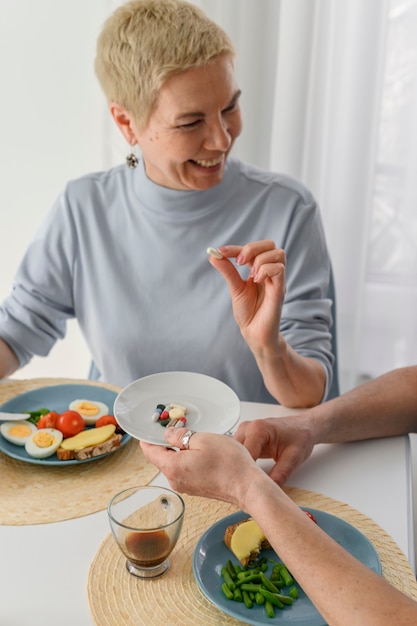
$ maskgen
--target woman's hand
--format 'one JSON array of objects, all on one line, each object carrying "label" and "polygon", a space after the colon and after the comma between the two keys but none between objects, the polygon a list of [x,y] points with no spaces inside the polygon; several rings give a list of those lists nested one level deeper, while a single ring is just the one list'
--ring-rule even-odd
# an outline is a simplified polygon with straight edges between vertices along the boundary
[{"label": "woman's hand", "polygon": [[[301,355],[288,344],[280,333],[281,314],[286,290],[285,251],[276,248],[272,240],[263,240],[240,246],[219,246],[219,250],[224,256],[220,259],[210,256],[210,262],[223,276],[228,286],[231,297],[234,317],[246,342],[253,353],[267,389],[278,402],[288,407],[307,407],[316,405],[322,400],[326,381],[325,371],[319,360]],[[229,259],[236,259],[237,265],[246,265],[251,269],[247,280],[242,279],[237,269]]]},{"label": "woman's hand", "polygon": [[17,370],[19,366],[19,362],[17,357],[15,353],[4,340],[0,337],[0,379],[11,375]]},{"label": "woman's hand", "polygon": [[[251,483],[251,475],[264,474],[263,470],[256,465],[246,448],[229,436],[204,433],[194,433],[189,441],[189,446],[187,450],[182,449],[182,439],[187,431],[187,428],[166,428],[164,435],[168,443],[180,451],[160,446],[140,442],[142,450],[149,461],[158,467],[167,478],[172,488],[177,492],[207,497],[230,502],[244,509],[244,502],[245,490],[242,485]],[[241,476],[246,477],[243,484]]]},{"label": "woman's hand", "polygon": [[269,458],[275,460],[275,464],[268,475],[279,485],[284,485],[291,473],[311,455],[315,442],[312,429],[308,421],[307,414],[292,416],[285,418],[270,418],[244,422],[240,424],[233,438],[246,447],[255,461],[259,458]]},{"label": "woman's hand", "polygon": [[[219,249],[224,258],[220,259],[210,256],[210,263],[224,276],[230,292],[235,319],[243,336],[254,353],[266,346],[278,348],[279,329],[281,314],[285,293],[285,252],[281,249],[277,249],[273,241],[269,240],[264,240],[246,244],[245,246],[220,246]],[[237,265],[247,265],[250,269],[250,274],[247,280],[243,280],[231,261],[227,263],[226,259],[236,259]]]}]

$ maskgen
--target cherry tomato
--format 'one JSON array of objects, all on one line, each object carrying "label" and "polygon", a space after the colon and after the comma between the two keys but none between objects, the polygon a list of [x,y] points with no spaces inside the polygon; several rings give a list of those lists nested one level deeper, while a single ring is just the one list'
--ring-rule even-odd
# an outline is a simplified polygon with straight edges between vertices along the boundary
[{"label": "cherry tomato", "polygon": [[37,428],[43,429],[44,428],[56,428],[56,423],[59,416],[59,414],[55,412],[52,411],[42,416],[41,417],[37,423]]},{"label": "cherry tomato", "polygon": [[116,432],[121,433],[123,433],[123,431],[120,427],[115,418],[113,415],[104,415],[97,420],[95,424],[96,428],[110,424],[114,424],[116,427]]},{"label": "cherry tomato", "polygon": [[317,521],[313,514],[308,511],[303,509],[304,513],[314,522],[317,524]]},{"label": "cherry tomato", "polygon": [[81,415],[75,411],[69,410],[64,412],[58,417],[55,428],[62,432],[64,438],[70,437],[75,435],[84,430],[86,426],[85,422]]}]

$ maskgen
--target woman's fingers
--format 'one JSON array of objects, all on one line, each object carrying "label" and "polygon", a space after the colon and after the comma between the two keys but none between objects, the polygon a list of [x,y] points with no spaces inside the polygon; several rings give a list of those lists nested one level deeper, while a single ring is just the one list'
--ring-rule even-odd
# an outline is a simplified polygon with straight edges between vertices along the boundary
[{"label": "woman's fingers", "polygon": [[285,279],[285,274],[286,256],[284,250],[275,247],[274,241],[268,240],[263,240],[265,241],[253,242],[244,246],[221,246],[219,249],[223,255],[223,259],[211,258],[212,265],[230,280],[237,280],[234,274],[222,261],[225,259],[236,259],[236,264],[241,266],[246,265],[250,268],[250,277],[256,282],[262,282],[269,278],[279,277]]}]

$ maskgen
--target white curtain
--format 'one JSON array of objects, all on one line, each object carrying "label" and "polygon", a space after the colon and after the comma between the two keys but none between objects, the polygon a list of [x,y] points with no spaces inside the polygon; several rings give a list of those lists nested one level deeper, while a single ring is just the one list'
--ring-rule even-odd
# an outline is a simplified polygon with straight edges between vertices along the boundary
[{"label": "white curtain", "polygon": [[[342,384],[345,389],[357,383],[363,342],[362,325],[364,320],[365,270],[369,242],[370,212],[378,130],[379,110],[384,61],[388,10],[388,3],[382,0],[351,0],[347,2],[318,0],[314,2],[284,3],[282,28],[286,32],[279,50],[278,83],[273,131],[274,143],[271,149],[271,167],[290,172],[310,187],[320,204],[334,269],[337,292],[339,363]],[[295,35],[303,8],[305,12],[303,39],[306,43],[301,57]],[[289,99],[281,106],[288,93],[294,93],[301,103],[296,108]],[[292,56],[297,60],[297,72],[291,72]],[[293,148],[291,136],[298,137]]]},{"label": "white curtain", "polygon": [[244,133],[235,150],[243,158],[274,170],[286,172],[303,181],[314,193],[320,205],[333,264],[337,291],[339,365],[343,390],[392,368],[416,362],[417,348],[417,231],[417,2],[413,0],[237,0],[202,0],[195,2],[230,33],[237,46],[239,57],[237,72],[243,91]]}]

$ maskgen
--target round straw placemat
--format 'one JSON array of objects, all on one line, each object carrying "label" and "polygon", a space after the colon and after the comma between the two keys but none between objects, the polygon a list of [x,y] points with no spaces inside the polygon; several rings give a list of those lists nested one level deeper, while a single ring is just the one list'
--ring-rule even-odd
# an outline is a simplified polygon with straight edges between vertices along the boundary
[{"label": "round straw placemat", "polygon": [[[0,474],[1,478],[0,497],[0,524],[15,525],[36,524],[53,522],[76,518],[105,509],[111,496],[122,489],[138,485],[147,485],[160,471],[146,460],[137,440],[131,440],[122,448],[107,456],[94,461],[61,467],[57,466],[35,465],[11,458],[0,452]],[[94,381],[54,378],[41,378],[37,379],[8,381],[0,384],[0,404],[22,393],[43,387],[66,384],[89,384],[106,388],[118,392],[120,388],[107,384]]]},{"label": "round straw placemat", "polygon": [[[186,510],[182,533],[171,558],[171,567],[166,574],[154,580],[143,581],[129,574],[125,566],[125,560],[110,533],[103,541],[91,565],[88,578],[88,596],[93,620],[99,626],[178,626],[199,626],[238,625],[240,621],[225,614],[207,600],[198,587],[192,571],[192,558],[195,547],[200,537],[212,524],[237,510],[235,506],[222,502],[197,497],[183,496],[186,504]],[[397,545],[389,535],[369,518],[347,505],[317,493],[289,487],[286,492],[298,504],[326,511],[345,520],[360,530],[372,543],[378,552],[382,565],[384,577],[396,587],[411,597],[417,599],[417,584],[409,563]]]}]

